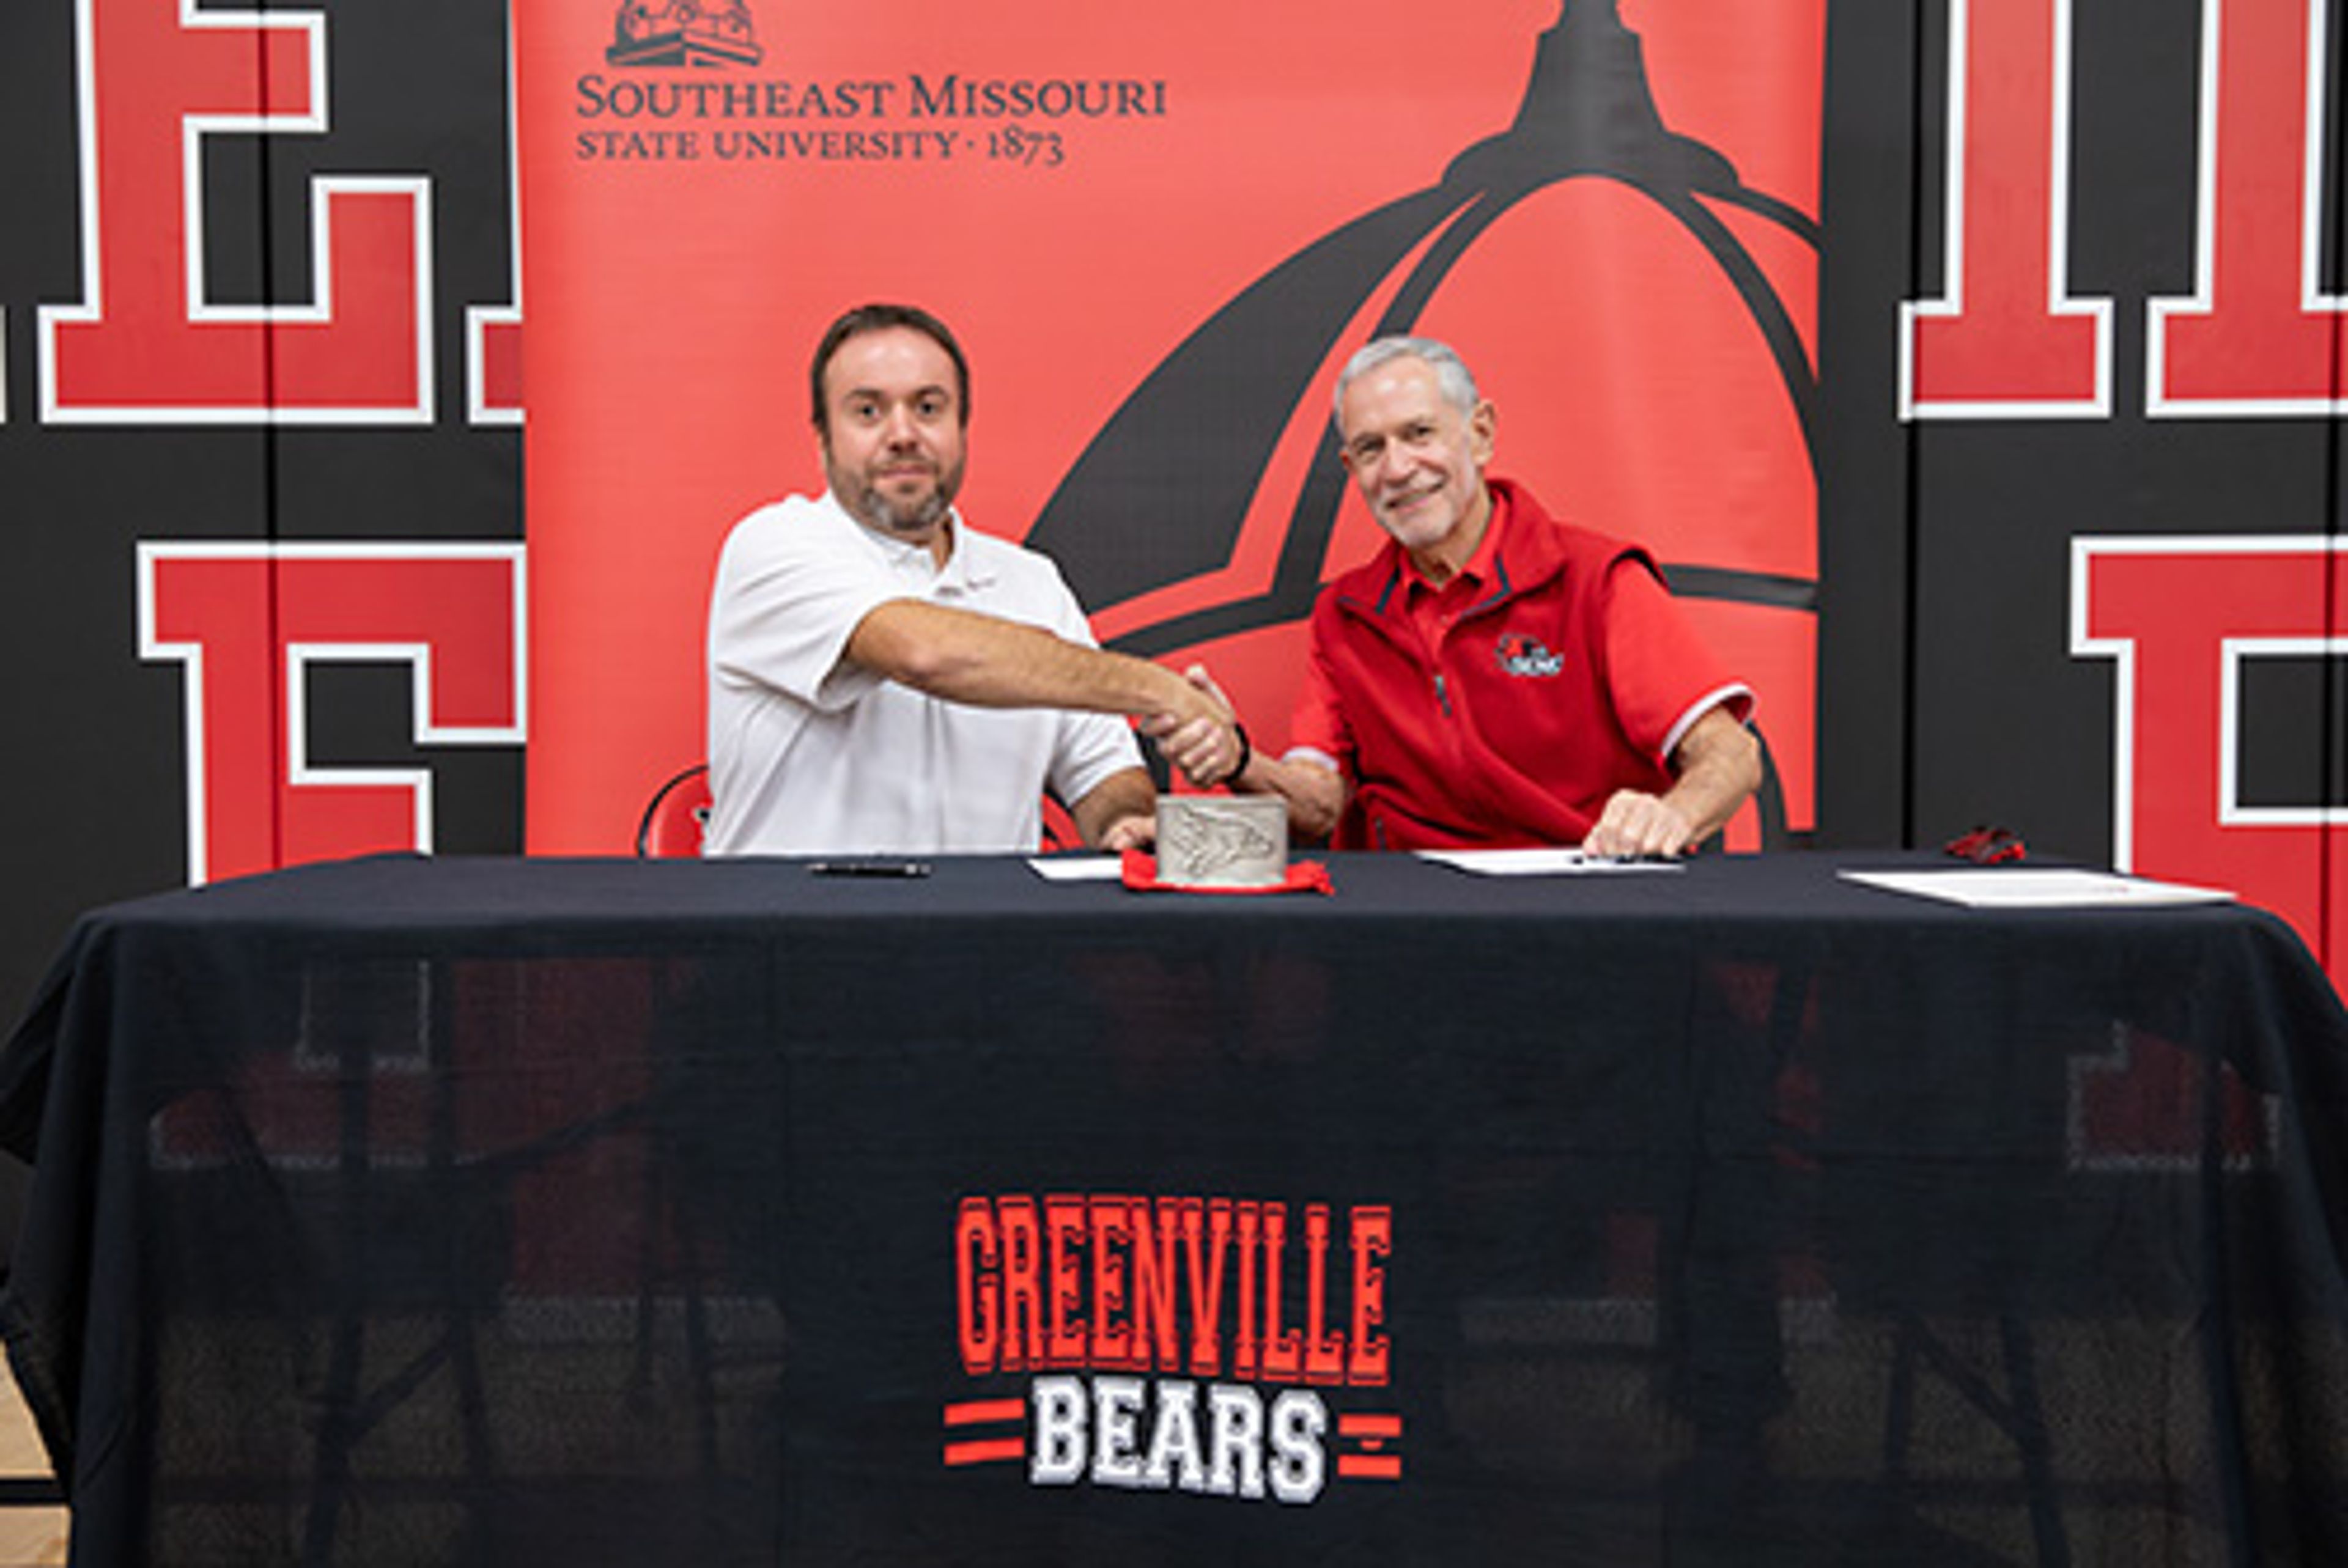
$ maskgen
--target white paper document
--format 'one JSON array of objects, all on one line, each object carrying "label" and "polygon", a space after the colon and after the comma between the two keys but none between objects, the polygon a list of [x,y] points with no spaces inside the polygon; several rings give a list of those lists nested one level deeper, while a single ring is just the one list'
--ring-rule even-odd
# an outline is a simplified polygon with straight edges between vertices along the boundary
[{"label": "white paper document", "polygon": [[1535,876],[1681,870],[1683,864],[1675,860],[1617,858],[1587,855],[1579,848],[1534,847],[1529,848],[1416,852],[1422,859],[1464,871],[1488,876]]},{"label": "white paper document", "polygon": [[2118,874],[2079,868],[1965,867],[1943,870],[1870,872],[1846,870],[1839,874],[1847,879],[1888,890],[1981,908],[2046,908],[2150,907],[2230,901],[2235,896],[2230,891],[2141,879]]},{"label": "white paper document", "polygon": [[1062,882],[1119,880],[1122,873],[1121,857],[1113,855],[1064,854],[1030,857],[1027,863],[1035,873],[1048,880]]}]

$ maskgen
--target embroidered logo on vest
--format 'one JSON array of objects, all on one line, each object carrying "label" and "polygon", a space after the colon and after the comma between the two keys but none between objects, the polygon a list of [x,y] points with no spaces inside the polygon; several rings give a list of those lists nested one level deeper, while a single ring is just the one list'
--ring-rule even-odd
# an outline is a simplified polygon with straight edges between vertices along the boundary
[{"label": "embroidered logo on vest", "polygon": [[1520,634],[1509,633],[1501,636],[1495,644],[1495,656],[1501,670],[1511,676],[1541,678],[1557,676],[1562,672],[1564,661],[1536,640]]}]

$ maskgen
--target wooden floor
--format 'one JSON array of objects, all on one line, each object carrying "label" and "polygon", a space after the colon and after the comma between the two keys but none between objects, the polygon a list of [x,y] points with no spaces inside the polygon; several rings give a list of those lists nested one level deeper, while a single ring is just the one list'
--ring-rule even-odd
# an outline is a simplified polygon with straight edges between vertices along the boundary
[{"label": "wooden floor", "polygon": [[[0,1506],[0,1568],[37,1568],[66,1563],[68,1520],[65,1508]],[[46,1453],[12,1379],[0,1368],[0,1480],[13,1484],[26,1479],[46,1480],[50,1473]]]}]

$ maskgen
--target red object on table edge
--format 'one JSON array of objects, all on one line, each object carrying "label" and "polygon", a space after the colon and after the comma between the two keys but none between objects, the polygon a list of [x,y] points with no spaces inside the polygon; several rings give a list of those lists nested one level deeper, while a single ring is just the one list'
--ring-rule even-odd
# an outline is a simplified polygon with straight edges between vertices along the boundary
[{"label": "red object on table edge", "polygon": [[1255,895],[1296,892],[1334,893],[1333,886],[1325,864],[1308,860],[1292,861],[1287,866],[1284,880],[1280,884],[1258,887],[1210,886],[1167,883],[1158,879],[1156,856],[1147,850],[1127,849],[1121,854],[1121,879],[1127,887],[1137,891],[1189,893],[1212,895]]}]

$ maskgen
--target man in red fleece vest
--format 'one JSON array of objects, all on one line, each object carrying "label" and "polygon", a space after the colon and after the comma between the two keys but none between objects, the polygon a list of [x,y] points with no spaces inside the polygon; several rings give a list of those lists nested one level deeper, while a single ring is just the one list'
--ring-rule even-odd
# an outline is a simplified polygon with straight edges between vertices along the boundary
[{"label": "man in red fleece vest", "polygon": [[1335,404],[1344,461],[1390,541],[1369,561],[1327,584],[1312,615],[1310,659],[1284,757],[1244,753],[1220,783],[1286,798],[1295,833],[1350,849],[1575,845],[1604,856],[1675,856],[1715,834],[1760,783],[1759,746],[1745,726],[1753,693],[1718,666],[1687,626],[1650,557],[1638,547],[1551,518],[1522,486],[1484,473],[1494,448],[1495,412],[1456,353],[1432,339],[1383,338],[1358,353],[1340,375]]}]

